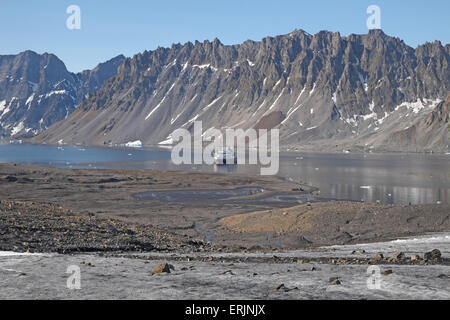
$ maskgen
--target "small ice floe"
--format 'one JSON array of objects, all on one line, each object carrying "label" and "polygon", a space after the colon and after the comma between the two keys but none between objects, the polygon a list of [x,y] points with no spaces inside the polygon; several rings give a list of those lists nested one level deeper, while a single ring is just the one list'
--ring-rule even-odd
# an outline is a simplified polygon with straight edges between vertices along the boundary
[{"label": "small ice floe", "polygon": [[371,189],[371,186],[360,186],[360,189]]},{"label": "small ice floe", "polygon": [[315,168],[316,171],[319,171],[319,168]]},{"label": "small ice floe", "polygon": [[345,154],[349,154],[350,152],[350,150],[343,150],[344,155]]},{"label": "small ice floe", "polygon": [[435,203],[439,205],[443,203],[441,201],[437,201],[437,202]]},{"label": "small ice floe", "polygon": [[131,152],[130,154],[129,152],[128,156],[132,156]]},{"label": "small ice floe", "polygon": [[137,141],[131,141],[126,143],[125,146],[125,147],[132,148],[142,148],[142,146],[143,146],[141,141],[139,140],[135,140]]},{"label": "small ice floe", "polygon": [[390,193],[389,192],[388,197],[392,197],[392,194]]}]

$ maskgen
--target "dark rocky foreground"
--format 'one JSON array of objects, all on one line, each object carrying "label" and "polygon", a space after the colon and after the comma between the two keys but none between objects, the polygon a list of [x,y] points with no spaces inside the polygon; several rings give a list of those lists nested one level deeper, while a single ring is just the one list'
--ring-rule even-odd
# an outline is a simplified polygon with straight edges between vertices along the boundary
[{"label": "dark rocky foreground", "polygon": [[67,253],[84,252],[153,251],[176,252],[203,250],[208,246],[201,242],[191,241],[182,237],[158,231],[148,226],[134,226],[112,219],[100,218],[89,216],[77,216],[72,212],[54,204],[41,204],[33,202],[25,202],[0,200],[0,251],[33,252],[48,252]]}]

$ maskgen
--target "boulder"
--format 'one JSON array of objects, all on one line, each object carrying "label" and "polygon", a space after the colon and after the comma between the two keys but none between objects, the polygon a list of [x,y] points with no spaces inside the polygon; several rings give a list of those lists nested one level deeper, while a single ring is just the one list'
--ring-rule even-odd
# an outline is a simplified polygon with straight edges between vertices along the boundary
[{"label": "boulder", "polygon": [[420,260],[420,256],[416,255],[412,255],[410,258],[411,261],[416,261]]},{"label": "boulder", "polygon": [[329,280],[329,285],[341,285],[341,280],[340,282],[339,277],[331,277]]},{"label": "boulder", "polygon": [[286,288],[287,287],[283,284],[279,284],[281,285],[277,285],[273,287],[273,291],[285,290]]},{"label": "boulder", "polygon": [[16,177],[12,176],[7,176],[5,179],[9,182],[17,182],[18,180]]},{"label": "boulder", "polygon": [[441,258],[441,254],[440,250],[436,249],[435,249],[430,252],[425,253],[424,255],[424,259],[427,260],[439,260]]},{"label": "boulder", "polygon": [[154,267],[152,271],[152,275],[166,273],[171,273],[171,269],[174,270],[174,268],[173,266],[166,263],[162,263],[164,264],[160,264]]},{"label": "boulder", "polygon": [[405,256],[403,252],[397,252],[399,253],[394,253],[392,257],[393,260],[396,261],[404,259]]},{"label": "boulder", "polygon": [[383,254],[379,253],[380,254],[376,254],[372,259],[376,261],[379,261],[384,259],[384,258]]},{"label": "boulder", "polygon": [[282,284],[278,285],[274,287],[273,286],[273,291],[282,291],[287,292],[295,290],[299,290],[298,289],[297,287],[289,288],[284,285],[285,284]]},{"label": "boulder", "polygon": [[232,275],[236,275],[231,271],[233,270],[228,270],[223,272],[222,271],[221,275],[229,275],[227,274]]}]

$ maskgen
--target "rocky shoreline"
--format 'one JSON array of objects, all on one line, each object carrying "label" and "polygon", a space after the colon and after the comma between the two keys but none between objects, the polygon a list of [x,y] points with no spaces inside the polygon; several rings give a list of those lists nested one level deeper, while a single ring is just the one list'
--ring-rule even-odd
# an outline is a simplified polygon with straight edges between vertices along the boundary
[{"label": "rocky shoreline", "polygon": [[[284,194],[308,198],[315,189],[308,186],[303,186],[274,177],[256,177],[247,175],[135,170],[84,170],[60,169],[26,165],[0,164],[0,251],[76,253],[96,252],[105,253],[167,252],[185,253],[272,252],[302,249],[313,250],[326,246],[378,242],[435,232],[450,231],[449,205],[400,206],[349,202],[316,202],[299,205],[295,203],[260,201],[274,194]],[[368,257],[343,260],[338,256],[329,258],[323,263],[364,263],[375,262]],[[228,198],[220,199],[209,197],[207,193],[227,190]],[[415,261],[402,260],[397,263],[415,264],[436,262],[422,258]],[[200,191],[207,197],[199,199],[191,198]],[[375,263],[393,263],[387,257]],[[155,197],[137,197],[138,194],[149,194]]]}]

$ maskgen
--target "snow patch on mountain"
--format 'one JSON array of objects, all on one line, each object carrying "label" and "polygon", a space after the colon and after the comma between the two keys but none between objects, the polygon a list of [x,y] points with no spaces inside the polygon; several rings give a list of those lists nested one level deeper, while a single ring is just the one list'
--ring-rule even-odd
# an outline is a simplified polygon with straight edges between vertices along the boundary
[{"label": "snow patch on mountain", "polygon": [[24,124],[23,122],[19,122],[19,124],[12,129],[11,132],[11,136],[13,136],[17,134],[24,129]]}]

